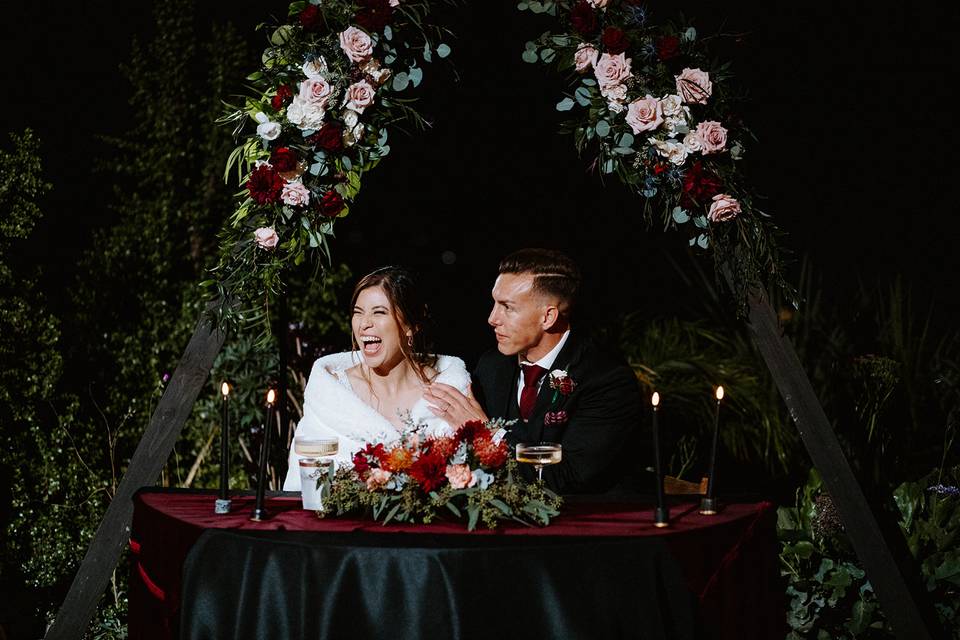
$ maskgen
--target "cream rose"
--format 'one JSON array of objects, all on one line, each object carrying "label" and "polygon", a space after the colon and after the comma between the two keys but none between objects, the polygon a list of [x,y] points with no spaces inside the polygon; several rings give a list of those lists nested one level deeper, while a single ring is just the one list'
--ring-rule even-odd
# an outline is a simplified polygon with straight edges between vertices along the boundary
[{"label": "cream rose", "polygon": [[288,121],[295,125],[302,130],[312,130],[319,129],[325,118],[326,112],[323,104],[305,101],[299,93],[287,108],[286,116]]},{"label": "cream rose", "polygon": [[385,485],[389,480],[392,475],[392,473],[383,469],[377,468],[370,470],[366,480],[366,485],[368,490],[375,490]]},{"label": "cream rose", "polygon": [[454,489],[461,489],[471,487],[476,483],[476,480],[467,464],[459,464],[455,465],[448,465],[446,468],[446,476]]},{"label": "cream rose", "polygon": [[683,144],[689,153],[700,151],[702,147],[702,143],[696,131],[690,131],[683,137]]},{"label": "cream rose", "polygon": [[339,40],[341,48],[350,60],[355,63],[362,63],[369,59],[372,55],[373,49],[373,42],[369,35],[356,27],[350,26],[339,35]]},{"label": "cream rose", "polygon": [[712,93],[712,85],[708,73],[697,68],[684,68],[682,72],[675,78],[676,82],[677,92],[684,102],[691,103],[706,104],[708,99]]},{"label": "cream rose", "polygon": [[367,80],[362,80],[349,86],[346,92],[343,106],[360,114],[368,107],[372,105],[374,101],[376,89]]},{"label": "cream rose", "polygon": [[604,52],[594,66],[594,71],[599,85],[601,89],[621,84],[630,77],[631,71],[631,59],[626,58],[624,52],[615,56]]},{"label": "cream rose", "polygon": [[627,94],[627,90],[625,85],[621,84],[602,89],[600,94],[608,100],[608,108],[612,111],[618,113],[623,112]]},{"label": "cream rose", "polygon": [[574,55],[575,70],[579,73],[584,73],[591,68],[595,66],[598,60],[599,52],[594,46],[588,43],[581,43]]},{"label": "cream rose", "polygon": [[722,151],[725,149],[727,140],[727,131],[719,122],[713,121],[705,121],[699,123],[695,131],[701,143],[701,152],[705,155]]},{"label": "cream rose", "polygon": [[257,133],[263,140],[271,141],[279,137],[283,127],[278,123],[270,121],[268,117],[262,112],[258,112],[253,118],[258,122]]},{"label": "cream rose", "polygon": [[648,95],[641,99],[635,100],[628,105],[625,120],[635,134],[645,131],[651,131],[656,129],[663,121],[662,111],[659,101],[648,94]]},{"label": "cream rose", "polygon": [[309,203],[310,193],[308,189],[299,181],[292,181],[285,184],[282,191],[281,198],[284,203],[290,206],[305,206]]},{"label": "cream rose", "polygon": [[358,114],[354,111],[348,109],[344,113],[340,114],[344,123],[347,128],[352,128],[356,126],[359,120]]},{"label": "cream rose", "polygon": [[257,244],[260,248],[267,250],[271,250],[279,243],[279,237],[273,228],[266,227],[262,227],[255,230],[254,237]]},{"label": "cream rose", "polygon": [[302,70],[308,79],[313,79],[322,78],[328,71],[327,65],[325,60],[322,56],[306,62],[302,65]]},{"label": "cream rose", "polygon": [[710,221],[715,223],[732,220],[741,212],[741,205],[736,199],[729,195],[725,194],[717,194],[712,199],[713,201],[708,212],[707,216]]},{"label": "cream rose", "polygon": [[667,141],[651,138],[648,140],[657,150],[658,154],[677,166],[682,165],[687,158],[688,152],[685,146],[681,143],[667,140]]},{"label": "cream rose", "polygon": [[661,106],[662,112],[665,117],[676,117],[684,115],[682,100],[678,95],[669,94],[663,97],[659,101]]}]

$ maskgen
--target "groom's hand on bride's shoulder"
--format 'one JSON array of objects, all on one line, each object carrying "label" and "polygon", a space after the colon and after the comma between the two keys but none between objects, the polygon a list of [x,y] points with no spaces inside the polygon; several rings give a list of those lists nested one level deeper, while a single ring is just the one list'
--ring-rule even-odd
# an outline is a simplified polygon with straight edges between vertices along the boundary
[{"label": "groom's hand on bride's shoulder", "polygon": [[458,427],[466,422],[478,420],[484,422],[488,420],[485,412],[468,387],[468,393],[465,395],[456,388],[443,383],[434,383],[426,387],[423,395],[428,404],[429,409],[437,416],[448,422],[451,426]]}]

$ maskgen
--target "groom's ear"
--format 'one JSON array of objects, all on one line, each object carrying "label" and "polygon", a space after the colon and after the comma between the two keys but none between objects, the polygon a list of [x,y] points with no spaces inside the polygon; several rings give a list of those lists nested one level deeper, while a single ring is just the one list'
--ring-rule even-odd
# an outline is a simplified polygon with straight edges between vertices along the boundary
[{"label": "groom's ear", "polygon": [[560,316],[558,307],[554,305],[548,305],[544,308],[542,328],[545,332],[555,325]]}]

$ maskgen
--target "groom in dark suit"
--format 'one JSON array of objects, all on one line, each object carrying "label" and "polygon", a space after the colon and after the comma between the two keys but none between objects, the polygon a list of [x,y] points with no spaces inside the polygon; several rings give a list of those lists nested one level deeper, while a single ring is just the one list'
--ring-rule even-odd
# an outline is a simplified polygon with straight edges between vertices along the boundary
[{"label": "groom in dark suit", "polygon": [[[562,493],[604,492],[616,486],[629,466],[624,460],[634,454],[641,420],[641,395],[635,374],[623,361],[600,350],[570,322],[582,278],[575,262],[558,251],[525,248],[503,259],[492,293],[494,306],[488,318],[497,340],[497,349],[484,353],[473,374],[472,395],[466,397],[445,385],[433,385],[425,395],[436,413],[455,425],[467,420],[500,417],[518,420],[508,435],[511,443],[557,442],[563,444],[562,463],[544,468],[543,477],[548,487]],[[523,465],[523,472],[532,478],[532,470]]]}]

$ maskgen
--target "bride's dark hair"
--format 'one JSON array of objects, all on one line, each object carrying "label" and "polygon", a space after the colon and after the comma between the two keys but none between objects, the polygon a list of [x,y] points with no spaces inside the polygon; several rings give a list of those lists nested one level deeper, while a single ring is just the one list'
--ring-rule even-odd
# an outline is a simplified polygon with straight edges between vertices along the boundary
[{"label": "bride's dark hair", "polygon": [[[350,305],[351,309],[355,306],[360,293],[366,289],[378,286],[382,288],[390,302],[401,330],[401,337],[408,328],[411,332],[410,341],[400,340],[401,352],[423,383],[431,382],[425,369],[436,366],[437,357],[433,353],[433,345],[430,339],[431,320],[427,305],[416,282],[410,272],[398,266],[387,266],[376,270],[360,279],[354,289]],[[355,336],[351,331],[351,339],[354,350],[360,349]]]}]

